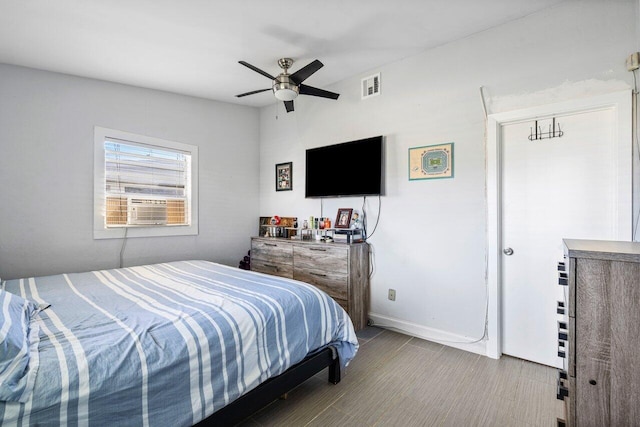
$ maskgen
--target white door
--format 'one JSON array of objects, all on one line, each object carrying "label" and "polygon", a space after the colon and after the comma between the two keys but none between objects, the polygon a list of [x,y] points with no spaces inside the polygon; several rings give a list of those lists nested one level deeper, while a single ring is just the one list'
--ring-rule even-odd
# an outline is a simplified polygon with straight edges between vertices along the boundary
[{"label": "white door", "polygon": [[[563,137],[533,141],[528,140],[533,120],[501,126],[502,175],[501,179],[502,271],[502,353],[551,366],[562,367],[562,362],[558,355],[556,303],[564,298],[564,288],[558,285],[557,262],[563,259],[562,238],[613,239],[619,238],[617,146],[613,142],[616,119],[614,109],[555,116],[564,133]],[[546,133],[552,117],[537,118]]]}]

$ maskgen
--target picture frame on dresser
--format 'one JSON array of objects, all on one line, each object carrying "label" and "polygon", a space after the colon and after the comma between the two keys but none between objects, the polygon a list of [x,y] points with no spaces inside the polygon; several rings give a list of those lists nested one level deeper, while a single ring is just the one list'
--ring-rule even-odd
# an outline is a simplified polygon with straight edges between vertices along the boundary
[{"label": "picture frame on dresser", "polygon": [[335,228],[341,229],[345,229],[350,227],[351,220],[353,209],[351,208],[339,208],[337,214],[335,224]]}]

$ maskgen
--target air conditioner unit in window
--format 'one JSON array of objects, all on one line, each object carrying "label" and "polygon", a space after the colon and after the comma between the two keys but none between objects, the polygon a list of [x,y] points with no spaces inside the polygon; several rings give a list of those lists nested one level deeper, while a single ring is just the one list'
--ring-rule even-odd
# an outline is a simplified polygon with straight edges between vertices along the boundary
[{"label": "air conditioner unit in window", "polygon": [[128,200],[127,208],[127,223],[130,225],[162,225],[167,224],[167,201],[159,199],[142,199],[132,198]]}]

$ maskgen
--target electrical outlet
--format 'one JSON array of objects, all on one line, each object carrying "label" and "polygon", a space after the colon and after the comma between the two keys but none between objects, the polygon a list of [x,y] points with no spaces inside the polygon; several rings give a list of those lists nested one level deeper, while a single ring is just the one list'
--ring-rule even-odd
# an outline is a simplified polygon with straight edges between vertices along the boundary
[{"label": "electrical outlet", "polygon": [[395,301],[396,299],[396,291],[393,289],[389,289],[388,292],[388,299],[392,301]]},{"label": "electrical outlet", "polygon": [[632,71],[637,70],[640,66],[640,52],[637,52],[630,54],[626,61],[627,71]]}]

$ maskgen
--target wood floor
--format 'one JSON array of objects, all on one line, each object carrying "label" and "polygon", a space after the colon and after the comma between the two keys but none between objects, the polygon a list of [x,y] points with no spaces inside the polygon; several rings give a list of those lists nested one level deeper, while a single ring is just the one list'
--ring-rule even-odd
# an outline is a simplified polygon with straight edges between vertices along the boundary
[{"label": "wood floor", "polygon": [[562,404],[555,398],[557,371],[552,368],[505,356],[497,360],[374,327],[369,327],[359,332],[360,349],[338,385],[328,384],[326,371],[321,372],[289,393],[287,399],[278,400],[241,423],[242,427],[273,426],[426,426],[557,426],[556,418],[562,415]]}]

